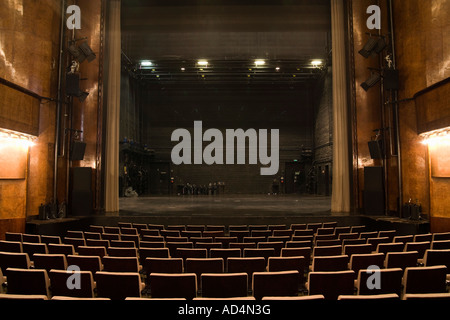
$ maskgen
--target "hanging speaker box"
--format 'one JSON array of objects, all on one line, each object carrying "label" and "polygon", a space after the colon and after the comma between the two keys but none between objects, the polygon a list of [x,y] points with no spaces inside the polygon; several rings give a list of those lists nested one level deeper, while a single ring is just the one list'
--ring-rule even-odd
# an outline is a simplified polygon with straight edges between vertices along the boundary
[{"label": "hanging speaker box", "polygon": [[84,158],[86,143],[77,141],[74,141],[72,144],[71,152],[70,156],[70,160],[83,160]]},{"label": "hanging speaker box", "polygon": [[398,70],[390,69],[385,69],[383,73],[383,81],[384,89],[389,90],[398,90],[399,88],[399,79]]},{"label": "hanging speaker box", "polygon": [[77,96],[80,94],[80,90],[81,91],[79,86],[80,78],[79,74],[73,73],[68,73],[66,76],[66,94],[69,95],[73,96]]}]

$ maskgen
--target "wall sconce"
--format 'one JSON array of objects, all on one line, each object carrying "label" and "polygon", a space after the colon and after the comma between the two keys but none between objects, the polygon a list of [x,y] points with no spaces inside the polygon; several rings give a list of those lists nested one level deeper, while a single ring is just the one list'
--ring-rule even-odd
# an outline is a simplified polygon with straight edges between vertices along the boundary
[{"label": "wall sconce", "polygon": [[443,143],[450,144],[450,127],[446,127],[446,128],[439,129],[423,133],[422,133],[418,136],[422,138],[422,143],[426,145],[438,144]]},{"label": "wall sconce", "polygon": [[29,147],[33,146],[37,138],[36,136],[19,132],[12,130],[1,128],[0,129],[0,144],[3,143],[10,143],[23,145],[25,147]]}]

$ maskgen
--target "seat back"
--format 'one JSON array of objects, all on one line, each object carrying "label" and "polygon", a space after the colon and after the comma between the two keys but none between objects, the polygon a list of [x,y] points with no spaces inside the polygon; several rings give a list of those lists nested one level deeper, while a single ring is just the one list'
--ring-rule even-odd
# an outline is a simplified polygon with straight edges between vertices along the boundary
[{"label": "seat back", "polygon": [[341,255],[342,253],[342,246],[340,245],[336,245],[334,246],[327,246],[319,247],[315,247],[314,246],[312,255],[313,257],[320,256],[334,256]]},{"label": "seat back", "polygon": [[23,238],[23,234],[21,233],[9,232],[5,232],[5,240],[8,241],[22,242],[23,241],[22,236]]},{"label": "seat back", "polygon": [[328,272],[310,272],[308,275],[308,287],[309,295],[323,295],[325,299],[330,300],[336,300],[341,295],[352,295],[354,290],[354,285],[355,273],[351,269],[346,271]]},{"label": "seat back", "polygon": [[0,241],[0,251],[3,252],[10,252],[21,253],[23,252],[22,243],[23,242],[13,241]]},{"label": "seat back", "polygon": [[349,256],[350,257],[354,254],[370,254],[372,251],[372,245],[368,244],[357,244],[353,245],[345,245],[343,250],[343,254],[345,254]]},{"label": "seat back", "polygon": [[357,286],[357,293],[360,295],[393,294],[396,294],[400,296],[401,294],[403,271],[401,268],[390,268],[386,269],[361,269],[358,271]]},{"label": "seat back", "polygon": [[145,247],[139,249],[139,258],[140,264],[144,266],[146,258],[168,258],[170,257],[168,248],[145,248]]},{"label": "seat back", "polygon": [[405,252],[391,252],[386,255],[385,262],[385,267],[388,268],[400,268],[404,270],[408,267],[413,267],[417,266],[419,255],[417,251],[407,251]]},{"label": "seat back", "polygon": [[265,259],[266,265],[269,257],[275,256],[275,249],[273,248],[259,248],[261,249],[255,248],[245,248],[243,251],[243,257],[262,257]]},{"label": "seat back", "polygon": [[347,255],[338,255],[334,256],[319,256],[313,257],[312,267],[312,271],[341,271],[348,270],[348,263],[349,259]]},{"label": "seat back", "polygon": [[280,242],[282,241],[278,242],[262,242],[258,243],[257,248],[259,249],[263,249],[270,248],[274,249],[273,256],[280,256],[281,252],[281,249],[284,248],[284,242]]},{"label": "seat back", "polygon": [[79,267],[81,271],[87,271],[91,272],[94,277],[95,277],[97,271],[102,271],[102,267],[101,258],[98,256],[94,256],[74,255],[71,255],[67,256],[67,262],[69,266],[74,265]]},{"label": "seat back", "polygon": [[426,251],[424,258],[424,265],[427,266],[445,265],[447,268],[447,272],[450,272],[450,249],[440,250],[432,250],[430,249]]},{"label": "seat back", "polygon": [[22,234],[22,242],[35,243],[39,243],[41,242],[41,238],[40,235],[32,234]]},{"label": "seat back", "polygon": [[55,244],[51,243],[47,245],[48,251],[48,253],[53,254],[63,254],[67,256],[68,255],[74,255],[75,253],[75,249],[73,245],[71,244]]},{"label": "seat back", "polygon": [[140,271],[138,259],[137,257],[118,257],[104,256],[103,261],[104,271],[109,272],[120,272],[137,273]]},{"label": "seat back", "polygon": [[14,268],[29,269],[31,266],[31,262],[27,253],[18,253],[4,252],[0,252],[0,268],[5,276],[6,270],[8,268]]},{"label": "seat back", "polygon": [[103,247],[107,248],[112,245],[111,244],[110,240],[102,239],[86,239],[86,246],[91,247]]},{"label": "seat back", "polygon": [[224,266],[226,273],[227,271],[227,267],[228,267],[227,263],[227,259],[231,257],[241,257],[241,250],[238,248],[226,248],[228,249],[221,248],[223,249],[216,248],[212,248],[210,251],[210,258],[222,258],[224,261]]},{"label": "seat back", "polygon": [[181,258],[185,261],[188,258],[206,258],[208,257],[206,248],[178,248],[176,251],[176,257]]},{"label": "seat back", "polygon": [[395,243],[382,243],[378,244],[376,251],[377,252],[386,254],[390,252],[402,252],[405,246],[402,242],[399,242]]},{"label": "seat back", "polygon": [[102,246],[82,246],[78,247],[78,252],[79,256],[97,256],[101,259],[105,256],[107,255],[106,247]]},{"label": "seat back", "polygon": [[101,237],[101,233],[95,232],[89,232],[88,231],[84,232],[85,241],[86,240],[99,240],[103,239]]},{"label": "seat back", "polygon": [[62,244],[62,241],[60,236],[53,236],[45,235],[41,235],[41,242],[47,244],[47,245],[51,243],[56,244]]},{"label": "seat back", "polygon": [[7,268],[5,275],[7,277],[8,289],[8,293],[15,294],[33,294],[50,296],[50,292],[49,289],[50,283],[46,269],[29,269]]},{"label": "seat back", "polygon": [[230,273],[240,273],[244,272],[248,274],[249,287],[251,287],[252,275],[255,272],[261,272],[265,271],[266,267],[266,260],[262,257],[255,257],[247,258],[249,257],[237,258],[231,257],[227,259],[227,271]]},{"label": "seat back", "polygon": [[281,257],[304,256],[308,263],[308,265],[311,259],[311,253],[312,249],[309,247],[300,247],[298,248],[283,248],[281,251]]},{"label": "seat back", "polygon": [[180,273],[176,274],[160,273],[151,273],[149,277],[151,293],[152,298],[183,298],[187,300],[191,300],[196,297],[197,293],[197,275],[194,273]]},{"label": "seat back", "polygon": [[405,244],[404,252],[405,251],[417,251],[418,253],[418,259],[422,259],[423,258],[426,251],[427,250],[431,248],[431,241],[424,241],[420,242],[414,241],[416,242],[409,242]]},{"label": "seat back", "polygon": [[266,296],[297,296],[299,287],[297,281],[299,276],[299,272],[295,270],[289,271],[267,272],[257,272],[253,273],[253,285],[252,289],[255,299],[259,300]]},{"label": "seat back", "polygon": [[36,253],[47,254],[48,252],[47,245],[43,243],[29,243],[23,242],[22,244],[23,252],[28,254],[31,260],[33,261],[33,255]]},{"label": "seat back", "polygon": [[182,258],[161,258],[149,257],[145,259],[143,267],[147,275],[147,279],[149,279],[148,276],[152,273],[184,273],[184,262]]},{"label": "seat back", "polygon": [[450,232],[444,232],[440,233],[433,233],[432,239],[433,243],[435,241],[439,241],[450,240]]},{"label": "seat back", "polygon": [[406,268],[404,273],[403,280],[403,294],[418,293],[446,293],[446,279],[447,267],[443,265],[437,265],[439,266],[419,267],[410,267]]},{"label": "seat back", "polygon": [[51,291],[53,296],[63,296],[85,298],[91,298],[95,297],[94,292],[95,287],[92,272],[88,271],[74,271],[58,270],[54,269],[49,271],[49,276],[51,284]]},{"label": "seat back", "polygon": [[115,257],[136,257],[138,256],[138,252],[137,248],[133,247],[109,247],[108,246],[107,251],[108,256]]},{"label": "seat back", "polygon": [[302,256],[298,256],[294,257],[270,257],[268,261],[268,265],[267,270],[270,272],[285,271],[289,271],[294,270],[298,271],[298,282],[299,288],[303,286],[305,282],[305,278],[304,276],[305,272],[309,266],[309,260]]},{"label": "seat back", "polygon": [[141,282],[139,273],[135,272],[108,272],[100,271],[102,272],[97,272],[96,276],[97,296],[99,297],[108,298],[112,300],[123,300],[128,297],[141,297],[141,292],[143,288]]},{"label": "seat back", "polygon": [[368,253],[370,254],[355,254],[350,257],[349,268],[350,269],[354,271],[356,275],[358,274],[359,270],[364,269],[368,269],[369,267],[374,265],[380,267],[378,268],[383,268],[385,259],[385,255],[382,253],[372,253],[374,254]]},{"label": "seat back", "polygon": [[436,250],[441,250],[450,249],[450,240],[435,240],[437,241],[433,241],[431,245],[431,249]]},{"label": "seat back", "polygon": [[198,282],[198,288],[200,288],[201,282],[200,283],[202,273],[224,273],[224,260],[221,258],[187,258],[185,261],[185,272],[190,273],[196,273]]},{"label": "seat back", "polygon": [[201,279],[202,297],[219,298],[243,297],[247,296],[248,290],[248,277],[247,273],[225,273],[221,274],[213,273],[201,273]]},{"label": "seat back", "polygon": [[34,264],[34,268],[39,269],[45,269],[48,273],[51,269],[55,269],[66,270],[68,265],[67,262],[66,256],[62,254],[34,254],[33,258]]}]

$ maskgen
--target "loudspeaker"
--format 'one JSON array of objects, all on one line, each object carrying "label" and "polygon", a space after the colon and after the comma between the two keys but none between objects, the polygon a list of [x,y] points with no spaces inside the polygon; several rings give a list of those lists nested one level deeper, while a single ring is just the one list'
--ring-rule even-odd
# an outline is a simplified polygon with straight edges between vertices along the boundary
[{"label": "loudspeaker", "polygon": [[364,170],[364,212],[369,215],[384,215],[385,211],[384,187],[383,180],[383,168],[378,166],[376,167],[365,167]]},{"label": "loudspeaker", "polygon": [[67,95],[76,96],[80,95],[81,90],[79,86],[80,78],[79,74],[73,73],[67,73],[66,76],[66,93]]},{"label": "loudspeaker", "polygon": [[84,158],[86,143],[77,141],[74,141],[72,144],[70,158],[70,160],[83,160]]},{"label": "loudspeaker", "polygon": [[93,211],[93,194],[91,184],[92,186],[92,168],[88,167],[74,167],[71,171],[71,178],[70,201],[70,211],[71,215],[80,216],[84,216],[91,215]]},{"label": "loudspeaker", "polygon": [[376,141],[369,141],[368,144],[370,155],[372,159],[382,159],[383,157],[383,142],[382,140],[378,140]]},{"label": "loudspeaker", "polygon": [[399,88],[399,79],[398,70],[390,69],[385,69],[383,73],[383,81],[384,89],[389,90],[398,90]]}]

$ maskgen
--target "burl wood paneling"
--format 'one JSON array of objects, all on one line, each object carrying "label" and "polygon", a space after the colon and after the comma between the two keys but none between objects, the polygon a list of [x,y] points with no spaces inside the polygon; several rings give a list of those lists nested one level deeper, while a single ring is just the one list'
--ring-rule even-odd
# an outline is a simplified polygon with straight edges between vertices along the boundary
[{"label": "burl wood paneling", "polygon": [[6,142],[0,141],[0,163],[2,164],[0,167],[0,179],[25,179],[27,173],[28,147],[23,144],[15,142]]},{"label": "burl wood paneling", "polygon": [[[12,0],[2,2],[0,13],[0,77],[35,94],[28,95],[16,89],[0,85],[0,126],[35,135],[38,137],[34,145],[29,150],[26,180],[0,180],[0,207],[1,231],[8,229],[19,231],[24,230],[26,217],[37,214],[39,205],[48,201],[52,198],[53,161],[56,103],[45,100],[40,101],[34,95],[56,98],[58,72],[60,16],[61,9],[59,1],[51,0],[39,0],[34,1]],[[8,166],[4,161],[0,161],[0,166]]]},{"label": "burl wood paneling", "polygon": [[36,98],[14,89],[0,83],[0,127],[3,128],[29,134],[37,136],[39,132],[39,119],[40,101]]},{"label": "burl wood paneling", "polygon": [[415,103],[418,123],[417,127],[418,134],[443,128],[450,127],[450,77],[439,82],[415,95]]},{"label": "burl wood paneling", "polygon": [[8,232],[24,233],[25,231],[25,219],[23,218],[19,218],[13,219],[15,218],[9,219],[4,219],[0,217],[0,240],[4,240],[5,238],[5,233]]},{"label": "burl wood paneling", "polygon": [[[399,99],[411,98],[417,93],[449,77],[450,69],[450,49],[448,33],[450,26],[450,1],[432,1],[410,0],[408,1],[393,1],[394,11],[396,54],[400,88],[399,93]],[[449,223],[442,223],[442,219],[450,219],[450,211],[448,197],[450,193],[450,179],[430,178],[430,161],[427,146],[422,144],[421,139],[418,135],[423,129],[418,127],[418,123],[425,120],[429,123],[436,121],[435,117],[443,114],[431,105],[437,99],[450,100],[448,92],[442,94],[439,98],[428,95],[416,100],[428,108],[425,116],[416,112],[415,100],[401,103],[399,111],[401,144],[402,150],[402,165],[404,198],[418,199],[422,205],[424,212],[431,216],[431,231],[441,230],[441,226],[449,226]],[[443,218],[439,221],[434,218],[436,215]],[[443,227],[449,232],[449,227]]]}]

